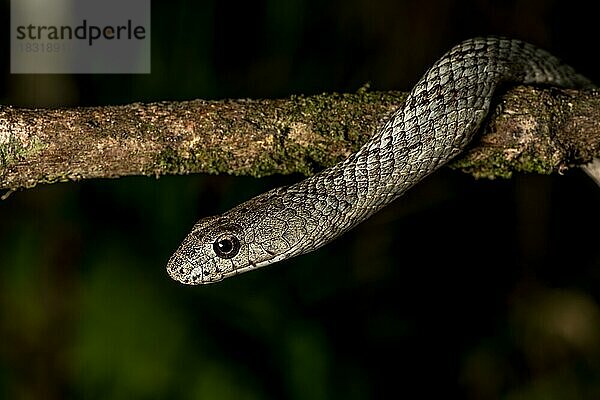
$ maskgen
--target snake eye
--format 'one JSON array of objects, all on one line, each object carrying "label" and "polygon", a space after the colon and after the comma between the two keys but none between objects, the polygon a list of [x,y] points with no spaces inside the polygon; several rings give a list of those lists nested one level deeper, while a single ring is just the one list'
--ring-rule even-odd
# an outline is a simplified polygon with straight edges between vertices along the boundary
[{"label": "snake eye", "polygon": [[217,255],[221,258],[228,259],[233,258],[239,252],[240,246],[239,239],[238,241],[237,237],[231,234],[224,234],[217,239],[213,244],[213,249]]}]

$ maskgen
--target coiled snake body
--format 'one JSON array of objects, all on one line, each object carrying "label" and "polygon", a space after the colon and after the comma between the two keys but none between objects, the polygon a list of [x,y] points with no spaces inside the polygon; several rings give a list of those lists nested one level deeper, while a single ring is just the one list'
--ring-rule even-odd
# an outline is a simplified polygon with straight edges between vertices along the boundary
[{"label": "coiled snake body", "polygon": [[317,249],[350,229],[401,195],[412,186],[460,153],[474,136],[488,112],[494,91],[503,83],[544,84],[566,87],[590,86],[589,81],[548,53],[522,41],[493,37],[466,40],[454,47],[433,65],[412,89],[405,102],[370,139],[363,147],[342,162],[296,184],[271,190],[248,201],[221,215],[201,219],[168,262],[167,271],[172,278],[186,284],[200,284],[209,283]]}]

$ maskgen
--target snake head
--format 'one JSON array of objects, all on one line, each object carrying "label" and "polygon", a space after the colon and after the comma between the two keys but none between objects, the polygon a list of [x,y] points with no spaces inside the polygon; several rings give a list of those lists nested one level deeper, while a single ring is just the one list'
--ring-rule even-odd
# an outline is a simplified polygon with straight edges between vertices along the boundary
[{"label": "snake head", "polygon": [[182,283],[192,285],[212,283],[237,274],[261,267],[298,254],[302,251],[302,245],[316,225],[312,218],[302,214],[294,207],[288,206],[290,197],[285,188],[278,188],[250,200],[222,215],[203,218],[196,224],[167,264],[167,271],[172,278]]},{"label": "snake head", "polygon": [[211,216],[200,220],[193,228],[168,263],[167,270],[170,276],[181,283],[193,285],[214,282],[222,279],[233,274],[236,270],[233,259],[245,257],[247,250],[242,229],[240,225],[229,221],[229,219],[217,216]]}]

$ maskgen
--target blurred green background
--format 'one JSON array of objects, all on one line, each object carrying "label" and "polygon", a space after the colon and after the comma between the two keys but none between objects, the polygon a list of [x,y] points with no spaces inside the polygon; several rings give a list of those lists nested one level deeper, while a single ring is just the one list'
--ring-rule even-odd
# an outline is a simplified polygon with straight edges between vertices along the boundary
[{"label": "blurred green background", "polygon": [[[198,175],[155,178],[139,177],[48,185],[15,193],[0,203],[0,398],[13,399],[338,399],[454,397],[470,399],[600,399],[600,252],[598,246],[600,190],[581,172],[573,171],[564,176],[519,176],[507,181],[476,181],[467,175],[443,169],[357,229],[319,251],[213,285],[187,288],[168,279],[165,263],[198,218],[217,213],[271,187],[298,181],[300,176],[253,178]],[[522,38],[547,48],[599,83],[597,14],[586,1],[525,0],[500,2],[476,0],[462,2],[369,0],[323,1],[177,1],[152,3],[152,75],[10,75],[7,57],[1,65],[0,96],[2,103],[30,107],[121,104],[137,101],[275,97],[336,91],[353,92],[368,81],[375,90],[408,90],[434,60],[457,41],[476,35],[499,34]],[[9,27],[9,1],[1,1],[2,26]],[[6,27],[1,52],[8,55],[9,37]]]}]

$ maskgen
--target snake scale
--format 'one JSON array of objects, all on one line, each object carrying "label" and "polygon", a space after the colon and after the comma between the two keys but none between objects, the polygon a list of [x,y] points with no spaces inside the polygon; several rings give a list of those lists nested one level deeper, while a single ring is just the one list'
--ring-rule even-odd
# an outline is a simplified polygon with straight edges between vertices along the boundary
[{"label": "snake scale", "polygon": [[211,283],[317,249],[359,224],[461,152],[476,134],[489,109],[493,94],[499,86],[512,83],[543,84],[565,87],[586,87],[591,85],[588,80],[547,52],[522,41],[497,37],[468,39],[452,48],[429,69],[413,88],[405,101],[358,151],[339,163],[293,185],[274,189],[249,200],[220,215],[203,218],[198,222],[168,262],[167,271],[172,278],[182,283],[191,285]]}]

